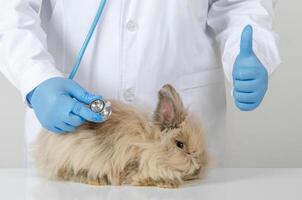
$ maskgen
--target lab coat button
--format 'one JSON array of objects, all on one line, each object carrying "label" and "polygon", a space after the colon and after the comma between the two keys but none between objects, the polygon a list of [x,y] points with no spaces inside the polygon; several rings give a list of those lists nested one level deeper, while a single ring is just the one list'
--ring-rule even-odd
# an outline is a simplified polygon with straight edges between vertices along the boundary
[{"label": "lab coat button", "polygon": [[136,22],[132,20],[128,21],[128,22],[126,26],[128,30],[128,31],[133,32],[137,30],[138,26]]},{"label": "lab coat button", "polygon": [[130,88],[126,90],[125,91],[123,95],[125,100],[129,102],[133,101],[135,99],[135,95],[134,88]]}]

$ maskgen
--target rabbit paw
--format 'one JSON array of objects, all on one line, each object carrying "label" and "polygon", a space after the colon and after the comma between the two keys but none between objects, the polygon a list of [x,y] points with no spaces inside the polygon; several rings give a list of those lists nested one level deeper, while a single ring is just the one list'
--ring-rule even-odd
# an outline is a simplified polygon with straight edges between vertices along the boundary
[{"label": "rabbit paw", "polygon": [[156,186],[162,188],[177,188],[179,187],[179,183],[178,182],[168,181],[159,181]]},{"label": "rabbit paw", "polygon": [[108,183],[106,179],[102,178],[95,178],[97,179],[91,178],[86,178],[88,179],[84,180],[82,178],[81,183],[92,185],[98,186],[103,185],[108,185]]},{"label": "rabbit paw", "polygon": [[84,183],[91,185],[101,185],[99,179],[87,179]]},{"label": "rabbit paw", "polygon": [[179,187],[179,182],[175,181],[159,180],[155,180],[150,178],[146,178],[144,179],[140,179],[136,181],[133,183],[132,184],[132,185],[137,186],[155,186],[163,188],[175,188]]},{"label": "rabbit paw", "polygon": [[156,181],[150,178],[143,178],[145,179],[141,179],[135,180],[132,184],[132,185],[137,186],[154,186],[156,185]]}]

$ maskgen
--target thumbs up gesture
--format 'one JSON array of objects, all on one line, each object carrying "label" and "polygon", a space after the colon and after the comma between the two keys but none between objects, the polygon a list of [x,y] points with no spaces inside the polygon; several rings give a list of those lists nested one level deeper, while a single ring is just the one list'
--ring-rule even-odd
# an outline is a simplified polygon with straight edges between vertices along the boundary
[{"label": "thumbs up gesture", "polygon": [[267,71],[255,54],[253,50],[253,28],[249,25],[244,28],[241,37],[240,52],[235,61],[233,68],[233,81],[234,89],[233,94],[236,106],[243,111],[250,111],[255,109],[259,106],[263,99],[267,90],[268,86],[268,75]]}]

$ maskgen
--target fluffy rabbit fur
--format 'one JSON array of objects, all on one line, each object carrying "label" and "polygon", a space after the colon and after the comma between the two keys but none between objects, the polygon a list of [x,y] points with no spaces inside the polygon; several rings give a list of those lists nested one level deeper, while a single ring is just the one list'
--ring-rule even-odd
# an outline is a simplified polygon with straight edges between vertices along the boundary
[{"label": "fluffy rabbit fur", "polygon": [[179,95],[172,86],[167,84],[158,93],[158,103],[154,113],[150,116],[146,113],[120,101],[110,100],[113,108],[113,112],[109,120],[101,124],[87,123],[78,128],[74,133],[62,134],[55,134],[45,130],[40,133],[34,145],[35,160],[36,166],[49,177],[56,179],[73,181],[96,185],[103,185],[110,184],[114,185],[127,184],[142,186],[155,186],[171,188],[176,187],[188,180],[203,178],[208,168],[210,159],[209,158],[205,137],[199,121],[192,116],[188,114]]}]

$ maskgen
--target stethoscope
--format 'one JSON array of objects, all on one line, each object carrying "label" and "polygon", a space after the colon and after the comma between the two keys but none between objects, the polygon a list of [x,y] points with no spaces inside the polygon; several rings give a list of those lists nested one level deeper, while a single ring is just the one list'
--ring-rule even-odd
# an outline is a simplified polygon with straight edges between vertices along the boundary
[{"label": "stethoscope", "polygon": [[[69,79],[73,79],[77,72],[88,45],[97,25],[100,19],[107,1],[105,0],[101,0],[100,4],[95,17],[83,44],[80,50],[75,63],[71,72],[69,76]],[[107,120],[110,116],[112,113],[112,109],[111,104],[109,101],[102,99],[97,99],[89,104],[89,108],[94,112],[99,113],[104,116],[104,119]]]}]

